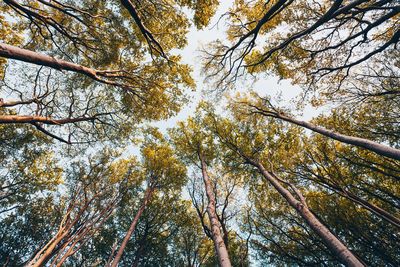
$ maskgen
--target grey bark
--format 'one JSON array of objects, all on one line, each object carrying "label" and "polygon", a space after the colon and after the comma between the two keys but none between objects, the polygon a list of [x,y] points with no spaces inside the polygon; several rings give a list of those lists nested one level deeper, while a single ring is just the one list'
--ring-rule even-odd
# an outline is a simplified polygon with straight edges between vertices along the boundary
[{"label": "grey bark", "polygon": [[201,163],[201,167],[204,184],[208,201],[207,209],[207,213],[210,221],[211,227],[211,232],[219,263],[220,267],[232,267],[230,260],[227,248],[226,249],[225,243],[222,237],[219,220],[218,220],[215,208],[215,204],[216,202],[210,179],[207,172],[207,167],[203,157],[200,153],[199,156]]},{"label": "grey bark", "polygon": [[314,232],[322,239],[325,244],[331,251],[335,253],[341,262],[347,266],[354,267],[358,267],[365,266],[332,232],[322,223],[317,219],[315,215],[311,212],[306,203],[303,197],[297,189],[296,194],[300,197],[300,201],[295,198],[292,193],[282,186],[280,182],[270,173],[265,169],[261,163],[255,161],[249,160],[250,164],[254,166],[259,170],[262,175],[278,192],[282,197],[284,197],[291,207],[295,209],[298,213],[305,221]]},{"label": "grey bark", "polygon": [[149,186],[146,190],[144,198],[142,203],[133,220],[123,240],[119,249],[118,250],[116,255],[109,266],[113,267],[117,267],[122,257],[124,250],[128,243],[131,237],[135,230],[137,224],[140,218],[148,204],[151,198],[154,189],[155,188],[150,185]]},{"label": "grey bark", "polygon": [[265,116],[274,117],[305,128],[341,142],[363,148],[374,152],[380,155],[388,157],[393,159],[400,160],[400,150],[379,143],[363,138],[346,135],[338,133],[334,131],[323,128],[324,127],[317,126],[311,123],[295,119],[278,112],[262,110],[262,109],[255,107],[258,111],[256,112]]}]

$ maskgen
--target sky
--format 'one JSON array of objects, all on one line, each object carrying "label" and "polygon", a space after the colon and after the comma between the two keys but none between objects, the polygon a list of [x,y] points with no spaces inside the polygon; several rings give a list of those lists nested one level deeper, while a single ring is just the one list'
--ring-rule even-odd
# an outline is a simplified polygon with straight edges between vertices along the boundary
[{"label": "sky", "polygon": [[[222,0],[219,7],[209,26],[199,31],[193,24],[187,36],[188,43],[185,49],[173,51],[177,54],[181,55],[183,63],[190,65],[193,70],[192,76],[196,83],[196,91],[188,92],[188,98],[190,101],[177,115],[167,120],[150,123],[150,125],[159,128],[161,132],[166,133],[166,130],[175,126],[179,121],[183,121],[193,114],[199,101],[208,99],[205,92],[210,89],[211,84],[206,82],[206,77],[202,76],[201,53],[202,48],[211,42],[220,39],[225,39],[226,25],[224,19],[219,20],[223,14],[228,11],[234,1]],[[290,106],[293,99],[300,94],[302,90],[299,86],[292,85],[289,80],[280,80],[275,76],[262,76],[256,83],[248,82],[244,82],[242,87],[227,93],[246,92],[252,90],[263,96],[267,95],[273,97],[280,95],[281,102],[279,104],[286,107]],[[321,111],[308,106],[304,110],[297,118],[305,120],[309,120],[320,113]],[[139,148],[132,145],[127,148],[122,156],[134,155],[140,157],[140,153]],[[190,200],[188,192],[184,189],[182,197]],[[221,108],[224,100],[220,99],[215,104]],[[257,266],[257,263],[253,262],[254,266]],[[96,147],[92,149],[96,152]]]},{"label": "sky", "polygon": [[[208,26],[202,30],[198,30],[193,24],[187,36],[188,44],[183,50],[176,50],[175,52],[182,56],[183,63],[189,64],[193,70],[192,76],[196,82],[196,91],[188,93],[190,103],[183,107],[181,111],[175,116],[167,120],[151,123],[152,126],[158,127],[161,131],[165,133],[167,129],[175,126],[177,122],[182,121],[193,114],[199,101],[203,100],[207,100],[206,91],[212,89],[207,82],[207,78],[201,73],[201,50],[209,43],[216,40],[225,38],[226,25],[224,19],[220,19],[223,14],[228,11],[235,1],[220,1],[220,5],[216,13]],[[254,90],[262,96],[270,96],[273,98],[279,95],[281,96],[279,105],[287,107],[291,105],[292,100],[301,93],[301,88],[292,84],[287,80],[280,80],[275,76],[271,75],[262,77],[255,83],[244,83],[242,87],[232,91],[226,92],[232,94],[238,92],[244,92]],[[302,112],[297,118],[304,120],[309,120],[320,113],[321,111],[307,105]],[[220,107],[224,104],[221,98],[217,103]]]},{"label": "sky", "polygon": [[[196,27],[192,26],[187,36],[188,44],[184,49],[175,51],[178,54],[182,56],[183,63],[189,64],[193,70],[192,76],[196,83],[196,90],[193,92],[188,92],[190,103],[183,107],[181,111],[175,116],[167,120],[150,123],[150,125],[158,128],[161,132],[166,133],[168,128],[172,128],[180,121],[186,120],[189,116],[194,115],[195,110],[200,100],[210,100],[207,96],[206,91],[212,89],[208,83],[206,77],[202,76],[201,54],[201,50],[209,43],[218,39],[224,39],[226,27],[224,20],[220,20],[221,15],[228,11],[234,1],[226,1],[221,1],[220,6],[208,27],[200,31]],[[280,95],[280,105],[286,107],[290,107],[292,100],[303,91],[299,86],[292,85],[289,80],[280,80],[275,76],[267,76],[265,75],[253,84],[251,81],[243,82],[243,86],[227,93],[233,94],[237,92],[246,92],[253,90],[263,96],[267,95],[273,97]],[[302,113],[296,117],[303,120],[309,120],[320,113],[321,111],[306,105]],[[131,146],[128,150],[128,154],[133,154],[140,157],[140,153],[139,148]],[[223,98],[217,101],[214,97],[211,101],[215,101],[216,105],[221,109],[223,105]],[[183,199],[191,199],[188,192],[185,188],[182,193]],[[251,256],[252,266],[258,266],[257,261]],[[198,170],[190,169],[189,174],[195,173]],[[231,222],[233,228],[238,229],[235,223]]]}]

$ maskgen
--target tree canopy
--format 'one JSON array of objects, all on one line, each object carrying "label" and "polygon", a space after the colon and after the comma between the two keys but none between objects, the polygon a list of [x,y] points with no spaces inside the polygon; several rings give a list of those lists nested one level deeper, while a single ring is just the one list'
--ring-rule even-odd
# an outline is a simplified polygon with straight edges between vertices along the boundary
[{"label": "tree canopy", "polygon": [[[400,266],[400,3],[393,0],[300,1],[286,0],[145,0],[81,1],[59,0],[5,0],[0,2],[0,266],[149,266],[189,267],[212,266]],[[293,87],[299,92],[296,96],[288,96]]]}]

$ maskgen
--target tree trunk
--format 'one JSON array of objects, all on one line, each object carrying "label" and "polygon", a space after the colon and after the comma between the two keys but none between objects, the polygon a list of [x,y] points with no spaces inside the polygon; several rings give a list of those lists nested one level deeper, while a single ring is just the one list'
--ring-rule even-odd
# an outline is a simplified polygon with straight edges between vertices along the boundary
[{"label": "tree trunk", "polygon": [[0,57],[2,57],[17,60],[43,66],[45,66],[59,70],[63,70],[70,71],[82,74],[87,76],[99,82],[115,86],[121,87],[127,90],[133,90],[130,86],[126,84],[111,80],[113,78],[127,78],[127,76],[120,74],[123,73],[119,70],[100,70],[91,68],[71,62],[49,56],[25,49],[19,48],[18,47],[2,43],[0,43]]},{"label": "tree trunk", "polygon": [[228,252],[221,234],[220,228],[220,224],[217,217],[215,209],[215,202],[216,202],[212,187],[211,182],[207,173],[207,167],[203,157],[200,153],[199,156],[201,163],[202,174],[208,201],[207,209],[207,213],[211,224],[211,232],[216,252],[218,257],[219,265],[222,267],[232,267],[229,257]]},{"label": "tree trunk", "polygon": [[0,43],[0,56],[3,57],[13,59],[44,66],[50,67],[59,70],[64,70],[71,71],[83,74],[95,79],[96,79],[96,70],[74,63],[66,61],[42,54],[32,51],[26,49],[22,49],[8,44]]},{"label": "tree trunk", "polygon": [[54,119],[47,117],[38,116],[20,115],[0,115],[0,124],[15,123],[40,123],[52,125],[60,125],[64,124],[80,122],[85,121],[92,121],[96,119],[95,117],[84,117],[76,118],[58,119]]},{"label": "tree trunk", "polygon": [[264,168],[262,164],[254,161],[250,160],[250,164],[254,166],[260,171],[264,178],[268,180],[279,193],[284,197],[291,207],[293,207],[306,222],[310,228],[314,230],[316,234],[320,237],[328,248],[337,255],[341,262],[347,266],[354,267],[366,266],[333,234],[332,234],[328,228],[318,220],[315,216],[309,209],[304,200],[300,201],[295,198],[287,189],[283,187],[277,179]]},{"label": "tree trunk", "polygon": [[45,265],[58,250],[56,247],[59,245],[62,240],[68,233],[68,231],[61,231],[63,232],[58,232],[56,236],[49,241],[35,256],[31,261],[30,260],[26,266],[27,267],[39,267]]},{"label": "tree trunk", "polygon": [[344,197],[366,209],[380,218],[386,221],[399,228],[400,228],[400,219],[393,215],[389,212],[384,209],[377,206],[373,204],[368,201],[363,199],[358,196],[334,183],[327,182],[327,180],[322,176],[313,173],[311,174],[318,178],[317,183],[330,190],[332,190],[341,196]]},{"label": "tree trunk", "polygon": [[262,110],[259,109],[259,113],[268,116],[273,117],[292,123],[323,135],[341,142],[352,145],[364,148],[374,152],[380,155],[388,157],[393,159],[400,160],[400,150],[384,145],[378,143],[367,139],[358,137],[350,136],[338,133],[313,124],[311,123],[295,119],[284,115],[278,112],[274,112]]},{"label": "tree trunk", "polygon": [[131,224],[129,229],[126,234],[121,244],[120,248],[119,248],[115,257],[112,261],[110,265],[112,267],[116,267],[121,259],[122,255],[127,244],[135,230],[137,224],[141,216],[148,204],[151,198],[154,188],[153,186],[149,185],[147,189],[146,190],[144,198],[142,203]]},{"label": "tree trunk", "polygon": [[384,220],[399,228],[400,228],[400,219],[399,219],[391,214],[385,210],[359,197],[344,189],[337,189],[337,192],[344,197],[360,205],[374,214]]}]

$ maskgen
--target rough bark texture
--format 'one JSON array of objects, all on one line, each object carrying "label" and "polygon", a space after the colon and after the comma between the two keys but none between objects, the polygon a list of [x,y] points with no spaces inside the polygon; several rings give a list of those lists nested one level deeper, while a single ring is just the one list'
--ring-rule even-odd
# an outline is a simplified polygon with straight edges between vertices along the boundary
[{"label": "rough bark texture", "polygon": [[154,190],[154,187],[153,187],[149,185],[149,186],[146,190],[144,198],[142,203],[131,224],[129,229],[126,234],[123,240],[119,249],[118,250],[116,255],[113,260],[109,266],[113,267],[117,267],[119,262],[120,261],[123,254],[124,250],[128,243],[131,237],[135,230],[137,224],[140,218],[148,204],[151,198],[152,194]]},{"label": "rough bark texture", "polygon": [[199,157],[200,157],[202,173],[204,183],[207,197],[208,200],[207,211],[211,225],[211,232],[217,255],[219,263],[221,267],[232,267],[229,257],[228,252],[221,234],[220,228],[220,224],[217,217],[215,209],[215,198],[211,183],[207,171],[207,167],[204,159],[200,153]]},{"label": "rough bark texture", "polygon": [[284,197],[291,207],[293,207],[306,222],[309,226],[323,241],[328,248],[337,255],[341,262],[347,266],[355,267],[366,266],[333,234],[332,234],[328,228],[316,218],[314,214],[310,211],[305,202],[304,199],[300,201],[295,198],[290,191],[283,187],[277,179],[263,167],[263,165],[259,163],[254,161],[249,162],[254,166],[260,171],[264,178],[268,180],[279,193]]}]

